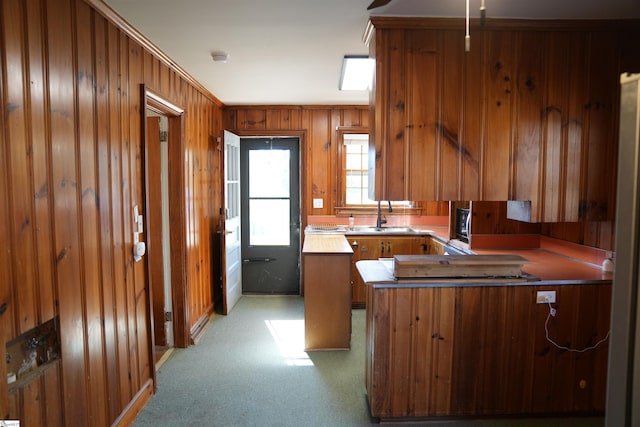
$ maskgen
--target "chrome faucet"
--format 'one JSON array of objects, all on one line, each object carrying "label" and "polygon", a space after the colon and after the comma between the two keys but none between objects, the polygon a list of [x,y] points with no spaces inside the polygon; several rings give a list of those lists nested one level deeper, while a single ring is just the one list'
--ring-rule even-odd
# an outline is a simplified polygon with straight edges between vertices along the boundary
[{"label": "chrome faucet", "polygon": [[[381,212],[381,201],[377,201],[377,216],[376,227],[377,229],[381,229],[383,224],[387,224],[386,216],[385,219],[382,219]],[[392,210],[391,201],[388,201],[388,211],[392,213]]]}]

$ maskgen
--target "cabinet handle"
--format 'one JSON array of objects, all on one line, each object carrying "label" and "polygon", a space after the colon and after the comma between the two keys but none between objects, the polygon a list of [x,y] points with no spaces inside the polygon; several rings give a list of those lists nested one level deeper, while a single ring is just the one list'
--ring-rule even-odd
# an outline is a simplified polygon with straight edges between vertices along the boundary
[{"label": "cabinet handle", "polygon": [[353,241],[351,244],[353,248],[354,247],[357,248],[358,246],[358,245],[357,241]]},{"label": "cabinet handle", "polygon": [[391,248],[391,244],[389,240],[387,243],[387,251],[390,255],[392,253]]},{"label": "cabinet handle", "polygon": [[384,241],[381,241],[381,253],[383,256],[385,252],[385,248]]}]

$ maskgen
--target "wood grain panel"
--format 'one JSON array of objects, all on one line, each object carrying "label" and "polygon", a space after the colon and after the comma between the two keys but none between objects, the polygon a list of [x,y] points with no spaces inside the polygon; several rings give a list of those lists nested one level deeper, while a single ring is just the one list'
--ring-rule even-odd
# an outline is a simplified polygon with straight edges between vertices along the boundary
[{"label": "wood grain panel", "polygon": [[55,314],[55,293],[53,275],[53,263],[54,259],[51,234],[51,211],[48,194],[51,189],[47,167],[50,154],[50,146],[47,136],[46,121],[47,113],[45,105],[45,101],[47,94],[45,86],[45,50],[43,43],[42,13],[39,8],[40,0],[30,0],[25,3],[26,10],[28,37],[28,55],[30,90],[29,89],[31,145],[32,154],[33,192],[34,196],[33,205],[36,246],[38,293],[39,299],[38,303],[39,311],[38,321],[43,322],[53,318]]},{"label": "wood grain panel", "polygon": [[[129,56],[129,89],[130,93],[128,109],[129,113],[130,131],[129,135],[131,155],[132,198],[134,206],[138,205],[141,210],[145,207],[144,186],[145,179],[143,161],[143,134],[144,124],[141,112],[145,111],[142,98],[140,82],[144,79],[142,48],[135,41],[130,41],[128,50]],[[153,357],[151,349],[151,337],[148,333],[151,327],[149,317],[149,284],[145,262],[134,263],[133,267],[134,275],[134,304],[133,323],[134,329],[133,338],[135,342],[131,345],[130,352],[137,358],[138,368],[134,392],[138,392],[152,375]],[[142,232],[141,238],[146,240],[146,232]],[[149,212],[144,211],[143,223]]]},{"label": "wood grain panel", "polygon": [[83,310],[85,301],[81,268],[82,259],[81,236],[78,189],[78,143],[75,128],[77,113],[74,103],[75,81],[75,73],[71,59],[62,52],[74,52],[72,31],[74,27],[72,20],[73,13],[70,1],[61,0],[55,8],[47,7],[49,74],[49,92],[52,151],[51,165],[52,183],[55,201],[53,210],[57,281],[58,286],[61,348],[63,355],[62,368],[65,373],[63,389],[65,395],[73,395],[76,399],[64,401],[65,415],[71,419],[87,419],[87,410],[88,406],[85,381],[87,370],[85,355],[86,343],[84,333],[85,321]]},{"label": "wood grain panel", "polygon": [[372,416],[380,417],[416,417],[515,414],[572,414],[597,413],[604,410],[606,390],[607,350],[606,343],[593,350],[577,353],[556,348],[545,337],[545,324],[549,311],[548,305],[534,303],[536,290],[555,290],[557,294],[556,316],[549,319],[549,334],[559,345],[578,350],[594,345],[608,333],[611,285],[524,286],[437,288],[375,288],[367,285],[367,355],[366,359],[367,389]]},{"label": "wood grain panel", "polygon": [[514,59],[516,64],[516,89],[515,122],[513,127],[515,132],[514,153],[513,199],[531,201],[532,206],[535,211],[531,213],[533,220],[540,218],[541,176],[542,167],[541,112],[543,108],[544,92],[546,81],[542,66],[545,62],[546,34],[519,32],[514,35],[516,40],[516,51]]},{"label": "wood grain panel", "polygon": [[[5,134],[6,128],[4,124],[5,113],[4,84],[4,67],[0,67],[0,123],[0,242],[10,242],[9,209],[8,163],[6,151],[8,138]],[[5,279],[0,281],[0,360],[6,360],[6,344],[12,337],[14,332],[13,303],[11,299],[11,285],[14,281],[12,274],[10,251],[6,250],[0,250],[0,271]],[[6,387],[0,387],[0,418],[11,418],[10,415],[16,412],[15,407],[15,400],[10,396]],[[7,363],[0,364],[0,377],[6,377]],[[4,16],[3,9],[0,7],[0,23]],[[0,37],[4,39],[4,33]]]},{"label": "wood grain panel", "polygon": [[[29,114],[24,77],[27,73],[23,56],[25,48],[23,40],[17,39],[6,39],[5,50],[8,63],[6,74],[6,102],[8,113],[5,122],[6,132],[10,142],[7,152],[11,186],[18,186],[26,189],[26,191],[10,191],[9,195],[13,209],[11,220],[11,241],[15,279],[22,284],[14,289],[16,305],[15,309],[17,334],[22,333],[34,327],[37,320],[36,281],[33,264],[26,261],[34,258],[33,219],[31,212],[31,189],[33,185],[31,179],[31,154],[29,129],[24,125]],[[25,32],[22,17],[24,11],[22,2],[3,3],[4,25],[8,33],[16,32],[20,33]]]},{"label": "wood grain panel", "polygon": [[113,295],[114,329],[117,360],[117,371],[114,379],[118,386],[118,393],[116,397],[119,407],[124,407],[129,400],[131,395],[127,374],[128,370],[128,354],[126,321],[125,280],[125,253],[124,218],[131,219],[131,211],[124,211],[122,190],[123,184],[123,169],[125,165],[122,160],[121,133],[120,71],[120,57],[119,53],[120,47],[119,31],[110,25],[107,29],[107,39],[108,107],[110,147],[111,179],[110,186],[113,190],[110,215],[112,219],[114,278]]},{"label": "wood grain panel", "polygon": [[[44,407],[45,417],[46,421],[44,424],[48,427],[56,427],[64,425],[63,413],[62,410],[63,406],[61,390],[61,382],[60,361],[55,361],[53,366],[47,369],[44,373],[42,380],[43,385],[41,394],[39,398]],[[105,419],[101,417],[96,417],[92,424],[99,425]]]},{"label": "wood grain panel", "polygon": [[313,142],[308,145],[310,162],[316,166],[310,172],[311,194],[311,198],[322,198],[325,202],[321,211],[314,209],[314,214],[331,214],[335,201],[333,204],[332,188],[330,187],[331,177],[336,173],[335,164],[335,156],[332,156],[332,145],[331,143],[333,132],[331,128],[331,117],[328,110],[309,110],[309,140]]},{"label": "wood grain panel", "polygon": [[619,94],[619,70],[609,65],[618,63],[619,50],[618,33],[592,33],[590,37],[588,54],[590,58],[598,58],[598,61],[590,61],[587,68],[590,99],[585,106],[588,126],[588,130],[585,136],[585,154],[583,167],[587,170],[581,204],[581,218],[590,221],[601,221],[610,219],[615,208],[615,180],[617,169],[617,157]]},{"label": "wood grain panel", "polygon": [[435,296],[430,293],[418,293],[410,306],[411,315],[415,320],[415,330],[416,330],[412,353],[415,354],[424,354],[424,356],[416,359],[413,374],[415,378],[414,390],[412,394],[416,397],[409,402],[414,413],[429,413],[431,410],[437,397],[437,393],[430,387],[431,381],[429,380],[438,374],[437,354],[435,350],[433,334],[438,329],[434,322],[433,312],[435,303]]},{"label": "wood grain panel", "polygon": [[[465,52],[461,68],[463,82],[462,92],[464,96],[460,95],[460,101],[462,105],[460,109],[460,129],[463,142],[460,152],[461,164],[460,187],[458,196],[455,200],[478,200],[482,198],[481,193],[482,177],[481,172],[482,150],[486,136],[485,110],[487,78],[486,73],[488,68],[484,62],[486,56],[487,34],[483,32],[476,32],[473,37],[473,49],[469,52]],[[460,44],[461,32],[447,32],[448,37],[454,39],[449,43],[458,43],[458,51],[461,51]]]},{"label": "wood grain panel", "polygon": [[101,268],[102,292],[102,317],[104,324],[104,354],[102,363],[105,374],[107,394],[110,398],[104,409],[107,413],[107,419],[115,419],[120,411],[119,399],[117,397],[119,388],[117,359],[118,355],[115,324],[114,299],[115,272],[114,267],[114,232],[111,213],[112,200],[117,191],[111,188],[112,179],[111,156],[111,123],[109,103],[110,99],[108,65],[109,60],[108,31],[107,21],[103,18],[94,14],[94,74],[96,90],[95,97],[96,125],[97,163],[101,248],[100,253],[102,264]]},{"label": "wood grain panel", "polygon": [[80,203],[82,227],[82,269],[85,298],[84,304],[87,332],[86,336],[87,346],[85,352],[88,365],[87,390],[90,396],[87,403],[91,406],[88,412],[92,424],[96,424],[95,419],[107,419],[106,407],[101,403],[107,399],[106,380],[103,364],[104,350],[103,346],[102,297],[101,274],[100,269],[99,198],[97,178],[98,170],[96,162],[95,125],[95,113],[93,55],[91,11],[85,3],[76,3],[77,37],[77,66],[78,70],[77,93],[77,141],[80,173],[78,184],[81,199]]},{"label": "wood grain panel", "polygon": [[462,126],[464,106],[464,81],[463,74],[465,70],[464,66],[466,53],[461,47],[460,39],[464,36],[457,32],[449,31],[440,33],[441,54],[439,60],[437,76],[443,76],[435,81],[441,93],[436,99],[441,109],[441,117],[436,124],[440,160],[436,164],[439,171],[437,187],[439,188],[437,200],[461,200],[463,186],[462,179],[463,168],[471,159],[471,154],[467,149],[467,134],[463,133]]},{"label": "wood grain panel", "polygon": [[[564,201],[562,196],[564,192],[563,147],[563,127],[569,121],[567,107],[563,108],[567,101],[570,76],[568,72],[569,65],[567,53],[571,50],[571,40],[563,34],[550,34],[547,38],[547,48],[548,54],[545,81],[547,81],[544,105],[542,111],[543,169],[544,191],[541,202],[542,206],[541,218],[546,222],[558,222],[564,214]],[[574,71],[570,74],[579,74]]]},{"label": "wood grain panel", "polygon": [[433,313],[434,318],[433,322],[437,324],[438,328],[437,353],[437,378],[433,384],[432,393],[436,394],[434,413],[439,415],[447,412],[451,404],[451,389],[453,374],[453,348],[455,329],[455,289],[442,288],[436,294],[436,302]]},{"label": "wood grain panel", "polygon": [[587,74],[581,71],[586,67],[587,59],[586,49],[587,43],[587,34],[573,33],[563,37],[573,41],[570,48],[565,49],[564,53],[568,58],[568,66],[566,71],[569,75],[567,83],[568,93],[567,108],[566,106],[567,119],[564,125],[563,143],[564,177],[565,186],[564,197],[564,210],[563,221],[571,221],[575,219],[579,219],[581,160],[584,150],[582,141],[584,132],[584,106],[587,100],[583,89],[586,85]]},{"label": "wood grain panel", "polygon": [[512,193],[510,176],[513,164],[511,160],[513,141],[513,111],[516,83],[516,64],[513,59],[514,51],[514,38],[513,33],[490,32],[485,35],[486,53],[483,64],[486,69],[486,94],[485,117],[486,135],[485,142],[482,146],[481,175],[481,200],[508,200]]},{"label": "wood grain panel", "polygon": [[388,63],[388,73],[387,77],[389,107],[388,114],[388,128],[381,138],[385,139],[382,147],[378,146],[380,141],[376,141],[376,169],[382,171],[381,177],[382,181],[378,183],[376,175],[376,200],[404,200],[408,181],[407,168],[409,157],[406,134],[407,118],[405,113],[409,95],[408,86],[415,88],[407,79],[407,49],[410,42],[406,39],[404,30],[390,32],[386,40],[387,49],[385,59]]},{"label": "wood grain panel", "polygon": [[46,420],[43,411],[42,403],[39,397],[42,391],[41,377],[35,377],[23,386],[19,391],[21,400],[23,402],[21,418],[26,425],[42,425],[46,423]]},{"label": "wood grain panel", "polygon": [[[406,178],[409,189],[409,198],[417,200],[437,200],[436,187],[440,175],[439,160],[439,145],[446,131],[438,116],[439,112],[437,105],[442,95],[440,89],[442,82],[439,78],[438,67],[443,67],[440,39],[435,31],[422,31],[409,33],[408,40],[397,39],[391,49],[407,58],[390,58],[389,61],[407,61],[407,67],[398,70],[391,68],[389,72],[403,73],[393,79],[389,78],[388,82],[396,85],[406,80],[406,99],[397,99],[394,106],[396,117],[402,117],[407,109],[406,140],[421,141],[409,147],[404,147],[397,143],[383,148],[388,155],[398,147],[400,155],[406,155],[408,168],[402,163],[391,163],[383,159],[378,159],[388,170],[389,180],[403,182]],[[387,134],[377,136],[383,141],[390,141],[404,134],[404,120],[399,118],[395,120],[402,124],[402,128],[390,128]],[[400,200],[406,197],[402,186],[395,189],[394,198]],[[408,43],[406,54],[401,43]],[[383,79],[378,85],[386,83]],[[408,105],[415,108],[408,109]]]}]

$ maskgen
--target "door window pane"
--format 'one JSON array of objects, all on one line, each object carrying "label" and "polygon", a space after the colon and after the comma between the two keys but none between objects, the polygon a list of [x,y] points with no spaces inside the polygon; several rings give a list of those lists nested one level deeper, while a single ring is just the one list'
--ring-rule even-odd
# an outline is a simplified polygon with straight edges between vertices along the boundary
[{"label": "door window pane", "polygon": [[289,150],[271,149],[266,150],[253,150],[249,151],[249,198],[257,197],[261,198],[266,197],[290,197],[290,192],[289,188],[290,184],[289,168],[290,156]]},{"label": "door window pane", "polygon": [[249,244],[253,246],[290,246],[290,199],[249,199],[249,225],[250,231],[249,240]]}]

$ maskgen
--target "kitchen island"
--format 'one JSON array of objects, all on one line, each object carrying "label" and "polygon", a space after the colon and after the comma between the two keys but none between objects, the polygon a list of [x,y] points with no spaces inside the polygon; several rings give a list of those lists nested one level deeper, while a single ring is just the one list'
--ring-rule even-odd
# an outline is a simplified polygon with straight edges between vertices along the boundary
[{"label": "kitchen island", "polygon": [[304,315],[305,323],[305,351],[316,350],[346,350],[350,349],[351,327],[351,259],[353,251],[342,235],[312,235],[306,236],[302,252],[303,272],[305,291]]},{"label": "kitchen island", "polygon": [[[449,417],[475,417],[505,415],[561,415],[602,414],[605,406],[611,291],[611,274],[603,275],[589,266],[590,276],[566,277],[556,280],[549,275],[542,278],[529,276],[512,280],[476,279],[395,279],[392,261],[358,261],[357,268],[367,287],[365,379],[371,416],[382,419]],[[537,291],[555,291],[556,301],[553,305],[536,303]],[[538,264],[533,271],[544,271]]]}]

